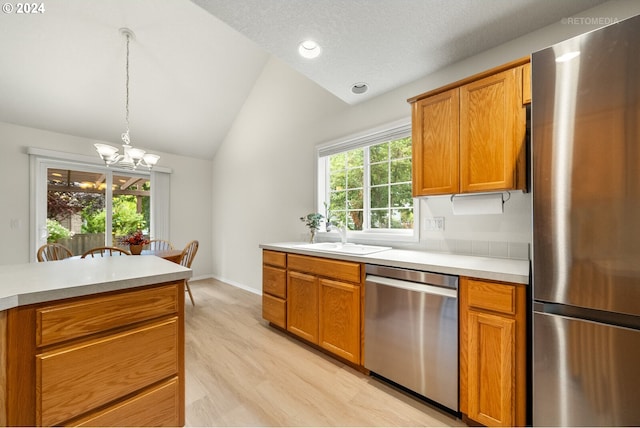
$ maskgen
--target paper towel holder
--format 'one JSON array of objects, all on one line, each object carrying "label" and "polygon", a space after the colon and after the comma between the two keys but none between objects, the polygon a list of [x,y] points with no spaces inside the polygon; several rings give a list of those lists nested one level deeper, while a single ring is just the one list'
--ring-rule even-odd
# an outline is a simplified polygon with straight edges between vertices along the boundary
[{"label": "paper towel holder", "polygon": [[[504,203],[511,199],[511,193],[508,191],[503,191],[502,193],[501,191],[502,199],[502,203],[504,207]],[[473,195],[473,193],[469,193],[471,194],[455,194],[451,195],[450,200],[452,203],[455,196],[460,196]],[[505,192],[507,196],[505,200]],[[476,193],[479,194],[484,194],[482,193]]]}]

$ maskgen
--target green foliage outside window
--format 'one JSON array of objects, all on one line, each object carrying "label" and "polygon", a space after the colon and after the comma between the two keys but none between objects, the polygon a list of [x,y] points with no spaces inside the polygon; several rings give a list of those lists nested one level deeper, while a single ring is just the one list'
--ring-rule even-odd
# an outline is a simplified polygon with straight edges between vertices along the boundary
[{"label": "green foliage outside window", "polygon": [[[413,203],[411,181],[411,137],[404,138],[329,156],[329,210],[332,224],[346,224],[349,230],[362,230],[365,226],[364,217],[367,212],[369,227],[373,229],[413,229]],[[367,193],[369,204],[365,207],[365,191]],[[364,178],[368,174],[369,182],[365,183]]]},{"label": "green foliage outside window", "polygon": [[72,236],[71,231],[63,226],[56,220],[51,219],[47,218],[46,220],[47,234],[47,242],[50,243],[56,242],[60,239],[68,238]]},{"label": "green foliage outside window", "polygon": [[[125,236],[134,232],[145,228],[146,222],[144,215],[137,212],[136,197],[131,195],[122,195],[113,198],[112,232],[117,236]],[[83,221],[82,230],[83,233],[105,233],[105,224],[106,212],[104,209],[96,213],[90,205],[82,211],[82,217]]]}]

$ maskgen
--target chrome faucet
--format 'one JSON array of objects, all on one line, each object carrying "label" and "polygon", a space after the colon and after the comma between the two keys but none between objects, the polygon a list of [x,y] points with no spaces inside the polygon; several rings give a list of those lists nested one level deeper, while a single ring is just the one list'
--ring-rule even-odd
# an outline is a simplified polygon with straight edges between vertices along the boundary
[{"label": "chrome faucet", "polygon": [[341,242],[342,244],[346,244],[347,242],[347,229],[346,225],[338,225],[337,228],[341,238]]},{"label": "chrome faucet", "polygon": [[337,230],[339,232],[342,245],[347,243],[347,226],[341,223],[341,222],[337,224],[329,223],[328,222],[327,229],[329,231]]}]

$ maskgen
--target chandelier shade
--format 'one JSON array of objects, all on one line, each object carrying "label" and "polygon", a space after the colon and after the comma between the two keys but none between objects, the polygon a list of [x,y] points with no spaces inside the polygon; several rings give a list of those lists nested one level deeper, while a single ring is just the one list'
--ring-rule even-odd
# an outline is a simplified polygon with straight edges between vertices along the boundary
[{"label": "chandelier shade", "polygon": [[107,166],[116,166],[128,169],[136,169],[139,165],[151,169],[158,161],[160,156],[154,154],[148,153],[141,149],[132,147],[130,142],[129,117],[129,47],[130,41],[134,36],[133,32],[127,28],[121,28],[120,33],[126,37],[126,79],[125,83],[126,95],[125,113],[126,131],[121,134],[123,153],[119,153],[119,148],[107,144],[95,143],[94,146],[100,157],[104,161]]}]

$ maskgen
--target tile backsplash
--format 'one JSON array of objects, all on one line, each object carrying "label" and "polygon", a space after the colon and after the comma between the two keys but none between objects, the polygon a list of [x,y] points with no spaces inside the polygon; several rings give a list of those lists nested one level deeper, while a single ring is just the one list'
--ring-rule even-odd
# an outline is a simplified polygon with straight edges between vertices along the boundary
[{"label": "tile backsplash", "polygon": [[503,258],[529,260],[530,256],[530,247],[529,243],[524,242],[500,242],[476,240],[450,239],[428,239],[420,243],[419,248],[413,247],[416,249],[453,254],[469,255],[478,256]]},{"label": "tile backsplash", "polygon": [[430,197],[421,200],[420,213],[421,220],[432,218],[443,218],[444,229],[440,231],[433,231],[423,227],[420,234],[420,242],[415,244],[414,249],[455,254],[529,260],[530,256],[531,228],[531,193],[511,192],[503,204],[503,212],[498,214],[455,215],[450,196]]}]

